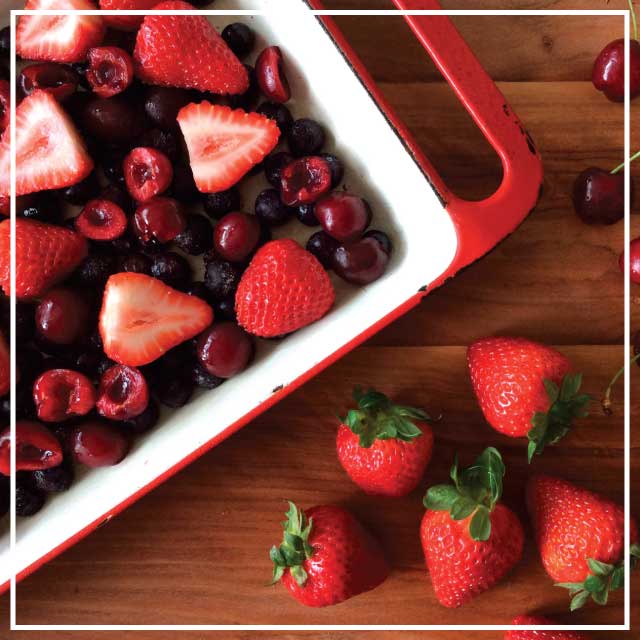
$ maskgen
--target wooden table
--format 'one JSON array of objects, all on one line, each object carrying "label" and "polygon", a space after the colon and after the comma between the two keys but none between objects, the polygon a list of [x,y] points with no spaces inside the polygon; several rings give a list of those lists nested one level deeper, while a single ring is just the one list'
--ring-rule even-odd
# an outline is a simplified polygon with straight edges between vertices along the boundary
[{"label": "wooden table", "polygon": [[[585,374],[586,388],[597,396],[624,360],[623,285],[616,261],[623,246],[623,227],[585,227],[573,214],[569,196],[574,176],[588,165],[615,166],[623,159],[623,110],[595,92],[589,81],[591,64],[602,45],[621,34],[622,20],[605,18],[458,18],[457,24],[538,143],[547,166],[544,198],[522,228],[483,260],[428,297],[422,305],[98,531],[21,584],[18,593],[20,623],[230,623],[380,623],[505,623],[525,611],[541,611],[565,623],[622,623],[622,600],[618,595],[607,608],[591,607],[569,616],[565,592],[554,588],[542,569],[529,533],[524,559],[507,581],[458,611],[438,607],[425,572],[417,535],[424,487],[444,479],[455,450],[467,461],[489,443],[497,445],[505,456],[508,472],[505,500],[526,519],[522,504],[523,485],[530,471],[525,462],[525,443],[503,439],[486,426],[472,395],[465,368],[465,348],[472,340],[488,334],[507,333],[529,336],[559,347]],[[342,18],[342,28],[450,185],[461,194],[478,198],[491,192],[500,181],[499,162],[399,18]],[[306,506],[330,502],[346,505],[382,540],[394,567],[393,574],[380,589],[337,607],[311,611],[296,604],[281,587],[266,588],[270,570],[267,548],[278,539],[284,497]],[[421,488],[406,499],[382,500],[364,497],[343,473],[333,452],[336,423],[332,416],[347,406],[354,383],[377,386],[401,400],[444,412],[445,419],[435,428],[438,451]],[[613,418],[606,418],[596,409],[563,443],[535,461],[535,470],[559,474],[622,500],[623,423],[620,403]],[[444,0],[447,8],[625,8],[623,0]],[[83,634],[82,638],[179,638],[182,634]],[[326,1],[330,7],[387,8],[389,1]],[[406,637],[464,639],[473,634],[429,632]],[[324,640],[341,640],[359,636],[345,632],[316,634]],[[634,289],[634,322],[639,325],[638,289]],[[238,632],[223,637],[247,640],[257,634]],[[633,598],[634,617],[639,620],[640,598]],[[272,634],[276,638],[299,638],[306,634]],[[633,506],[640,514],[640,496],[636,493]],[[485,633],[483,638],[502,638],[502,633]],[[634,148],[640,146],[640,130],[636,130]],[[636,447],[633,473],[639,471]]]}]

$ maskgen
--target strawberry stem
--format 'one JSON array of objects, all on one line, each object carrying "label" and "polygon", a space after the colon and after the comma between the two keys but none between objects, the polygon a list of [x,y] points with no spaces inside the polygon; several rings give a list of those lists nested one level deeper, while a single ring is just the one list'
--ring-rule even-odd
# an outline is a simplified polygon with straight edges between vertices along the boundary
[{"label": "strawberry stem", "polygon": [[632,358],[629,363],[624,365],[616,374],[611,381],[604,394],[601,402],[603,410],[606,416],[610,416],[614,413],[611,408],[612,404],[612,400],[611,399],[613,388],[624,373],[627,367],[628,366],[632,365],[640,360],[640,353]]},{"label": "strawberry stem", "polygon": [[638,151],[627,161],[624,162],[619,165],[611,171],[611,174],[614,175],[618,173],[628,165],[626,164],[630,164],[636,160],[640,158],[640,151]]},{"label": "strawberry stem", "polygon": [[637,40],[639,39],[638,25],[637,20],[635,9],[633,4],[633,0],[627,0],[630,8],[631,16],[633,27],[634,35],[634,39]]}]

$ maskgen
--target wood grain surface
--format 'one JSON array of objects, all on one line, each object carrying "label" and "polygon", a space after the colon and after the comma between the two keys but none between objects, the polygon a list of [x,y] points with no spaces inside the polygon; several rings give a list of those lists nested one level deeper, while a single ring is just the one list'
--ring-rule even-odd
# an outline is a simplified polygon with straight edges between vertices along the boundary
[{"label": "wood grain surface", "polygon": [[[593,164],[612,168],[623,159],[623,110],[596,93],[589,81],[591,63],[603,45],[621,35],[622,19],[541,17],[456,18],[457,25],[532,134],[543,154],[546,172],[544,197],[524,225],[487,257],[429,296],[420,306],[241,431],[24,582],[18,588],[18,622],[25,624],[477,624],[507,624],[516,614],[539,611],[564,623],[623,623],[620,593],[606,608],[591,606],[570,616],[566,597],[543,572],[529,530],[524,559],[506,581],[458,611],[438,607],[425,572],[417,534],[425,486],[443,480],[456,450],[465,462],[490,443],[502,449],[508,470],[504,500],[527,521],[522,498],[528,473],[524,443],[502,438],[487,427],[471,393],[465,366],[465,348],[473,339],[496,333],[522,334],[558,346],[585,373],[586,389],[597,396],[624,360],[623,283],[616,261],[623,246],[623,227],[586,227],[573,215],[569,193],[576,173]],[[337,21],[447,182],[462,196],[480,198],[494,190],[502,174],[496,157],[400,19],[342,17]],[[305,506],[330,502],[347,506],[382,540],[394,570],[381,588],[336,607],[320,611],[302,608],[280,587],[266,588],[270,570],[267,550],[277,540],[285,497]],[[366,497],[345,477],[334,454],[335,412],[345,410],[353,384],[375,385],[401,400],[443,412],[444,420],[435,428],[437,453],[419,490],[404,500],[383,500]],[[535,471],[555,473],[621,500],[623,489],[623,412],[619,401],[613,418],[605,418],[597,409],[560,445],[535,462]],[[624,0],[442,0],[447,8],[626,8]],[[368,633],[366,638],[497,639],[503,634],[484,632]],[[356,640],[362,633],[264,633],[281,639]],[[183,638],[182,633],[82,633],[82,639]],[[331,8],[389,8],[387,0],[325,0]],[[632,607],[634,620],[640,624],[639,581],[636,575]],[[633,326],[640,320],[640,290],[633,289]],[[632,473],[638,478],[638,437],[634,432]],[[255,639],[256,632],[223,633],[222,638]],[[640,513],[640,494],[633,495],[634,512]],[[8,598],[0,598],[0,616],[7,611]],[[637,236],[640,231],[640,215],[631,219]],[[634,147],[640,147],[640,128],[635,128]],[[612,638],[611,633],[593,633],[593,639]],[[7,638],[30,638],[26,633],[11,633]],[[640,415],[637,405],[632,412],[632,425]],[[210,634],[192,633],[184,638],[202,638]],[[637,387],[640,369],[632,375]]]}]

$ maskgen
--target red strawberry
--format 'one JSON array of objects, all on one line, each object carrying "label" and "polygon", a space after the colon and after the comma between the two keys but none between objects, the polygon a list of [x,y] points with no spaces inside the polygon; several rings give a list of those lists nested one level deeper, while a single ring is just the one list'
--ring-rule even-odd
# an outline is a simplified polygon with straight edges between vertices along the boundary
[{"label": "red strawberry", "polygon": [[[80,62],[84,60],[89,49],[101,44],[104,34],[104,26],[101,16],[57,16],[35,15],[34,16],[20,16],[16,31],[16,50],[18,55],[25,59],[64,62]],[[87,0],[28,0],[24,9],[34,10],[41,9],[56,10],[84,9],[89,10],[96,9],[95,5]]]},{"label": "red strawberry", "polygon": [[258,251],[243,275],[236,294],[236,311],[239,324],[250,333],[260,337],[276,337],[291,333],[320,319],[329,311],[336,299],[332,283],[317,258],[289,238],[268,242]]},{"label": "red strawberry", "polygon": [[[16,222],[16,297],[21,298],[34,298],[40,296],[71,273],[87,255],[88,249],[86,240],[74,231],[59,226],[18,218]],[[9,259],[10,237],[10,220],[4,220],[0,225],[0,285],[8,296],[10,293],[10,263]]]},{"label": "red strawberry", "polygon": [[10,390],[10,359],[9,348],[1,331],[0,334],[0,396],[4,396]]},{"label": "red strawberry", "polygon": [[433,446],[433,433],[427,422],[431,419],[423,410],[394,404],[383,394],[372,389],[365,394],[357,388],[353,395],[360,408],[349,411],[338,430],[337,439],[337,451],[340,462],[352,480],[368,494],[394,497],[405,496],[415,489],[420,481],[431,458]]},{"label": "red strawberry", "polygon": [[[249,87],[249,77],[246,69],[206,18],[198,15],[147,15],[144,20],[137,35],[134,55],[137,76],[145,83],[199,90],[219,94],[243,94]],[[168,0],[155,6],[153,10],[194,10],[191,4],[177,0]]]},{"label": "red strawberry", "polygon": [[[100,9],[105,10],[120,10],[124,11],[131,10],[149,10],[153,8],[158,4],[157,0],[99,0]],[[108,26],[123,31],[136,31],[143,21],[144,16],[128,15],[116,16],[110,15],[106,15],[102,18]]]},{"label": "red strawberry", "polygon": [[8,81],[0,78],[0,134],[9,126],[10,114],[10,87]]},{"label": "red strawberry", "polygon": [[[609,592],[622,586],[624,579],[624,510],[613,502],[597,494],[558,478],[547,476],[535,476],[529,480],[527,488],[527,504],[542,562],[549,576],[560,586],[566,587],[573,597],[571,608],[576,609],[582,606],[591,598],[599,604],[606,604]],[[640,549],[636,544],[638,536],[636,524],[632,519],[631,528],[632,556],[640,556]]]},{"label": "red strawberry", "polygon": [[472,466],[460,472],[456,461],[450,473],[454,485],[440,485],[429,488],[424,500],[426,511],[421,524],[421,540],[427,566],[436,596],[442,605],[453,608],[465,604],[500,581],[520,561],[524,539],[523,529],[517,517],[510,509],[499,503],[505,468],[497,449],[487,448]]},{"label": "red strawberry", "polygon": [[194,337],[208,327],[213,321],[213,310],[201,299],[180,292],[149,276],[133,273],[119,273],[110,277],[105,289],[99,324],[100,331],[106,355],[120,364],[136,367],[148,364],[156,360],[174,347]]},{"label": "red strawberry", "polygon": [[[557,631],[552,629],[541,631],[528,631],[524,630],[518,631],[506,631],[504,638],[506,640],[587,640],[588,636],[584,634],[573,631]],[[541,616],[534,616],[525,615],[514,618],[512,625],[516,626],[545,626],[554,625],[553,621]]]},{"label": "red strawberry", "polygon": [[476,341],[468,350],[468,363],[472,384],[479,403],[486,419],[495,430],[510,437],[529,437],[529,461],[536,454],[541,454],[545,446],[556,443],[567,434],[574,418],[586,416],[590,396],[578,393],[582,382],[582,375],[570,375],[571,364],[567,358],[554,349],[523,338],[497,337]]},{"label": "red strawberry", "polygon": [[256,113],[247,113],[240,109],[233,110],[228,107],[213,105],[206,101],[198,104],[192,103],[180,109],[177,119],[187,145],[191,167],[197,187],[203,193],[215,193],[227,190],[237,184],[253,167],[261,162],[276,147],[281,133],[274,121]]},{"label": "red strawberry", "polygon": [[[39,90],[26,97],[16,109],[16,195],[24,195],[38,191],[62,188],[78,183],[90,174],[93,168],[93,163],[77,131],[65,112],[50,93]],[[0,195],[7,195],[9,191],[9,129],[2,137],[0,152]]]},{"label": "red strawberry", "polygon": [[389,569],[382,550],[378,543],[347,510],[336,506],[319,506],[303,511],[298,509],[295,504],[289,502],[290,508],[286,514],[287,520],[283,523],[284,539],[281,545],[272,547],[270,557],[274,564],[273,584],[281,580],[294,598],[304,605],[312,607],[323,607],[337,604],[379,586],[388,577]]}]

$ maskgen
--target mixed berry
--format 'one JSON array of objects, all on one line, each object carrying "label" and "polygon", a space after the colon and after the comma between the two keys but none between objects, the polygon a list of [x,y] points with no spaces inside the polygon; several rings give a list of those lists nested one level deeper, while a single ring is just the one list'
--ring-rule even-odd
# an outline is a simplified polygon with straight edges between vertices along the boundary
[{"label": "mixed berry", "polygon": [[[321,123],[292,112],[285,51],[274,45],[255,53],[255,33],[245,23],[230,24],[219,34],[203,16],[145,16],[59,18],[29,15],[18,22],[16,49],[21,59],[16,116],[16,226],[17,368],[17,513],[27,517],[41,509],[47,494],[66,490],[74,480],[74,464],[93,467],[117,465],[127,455],[136,436],[152,430],[160,419],[160,406],[178,409],[190,401],[196,389],[215,389],[250,366],[261,338],[281,338],[322,318],[334,306],[336,279],[359,285],[369,284],[384,274],[393,248],[387,234],[369,229],[374,214],[366,200],[342,187],[346,167],[326,146],[327,134]],[[10,448],[8,424],[8,298],[2,297],[3,315],[0,331],[0,514],[7,510]],[[101,8],[192,9],[192,5],[176,0],[163,2],[100,0]],[[0,210],[8,216],[8,141],[4,135],[0,148]],[[0,286],[8,294],[9,221],[0,222]],[[244,178],[263,174],[264,187],[251,207],[242,197]],[[0,85],[0,126],[8,125],[8,82]],[[309,234],[306,248],[287,237],[290,224]],[[1,32],[0,47],[4,65],[8,57],[7,32]],[[92,8],[88,0],[70,0],[71,8]],[[28,0],[28,9],[45,8],[42,0]],[[255,67],[244,63],[254,53]]]}]

